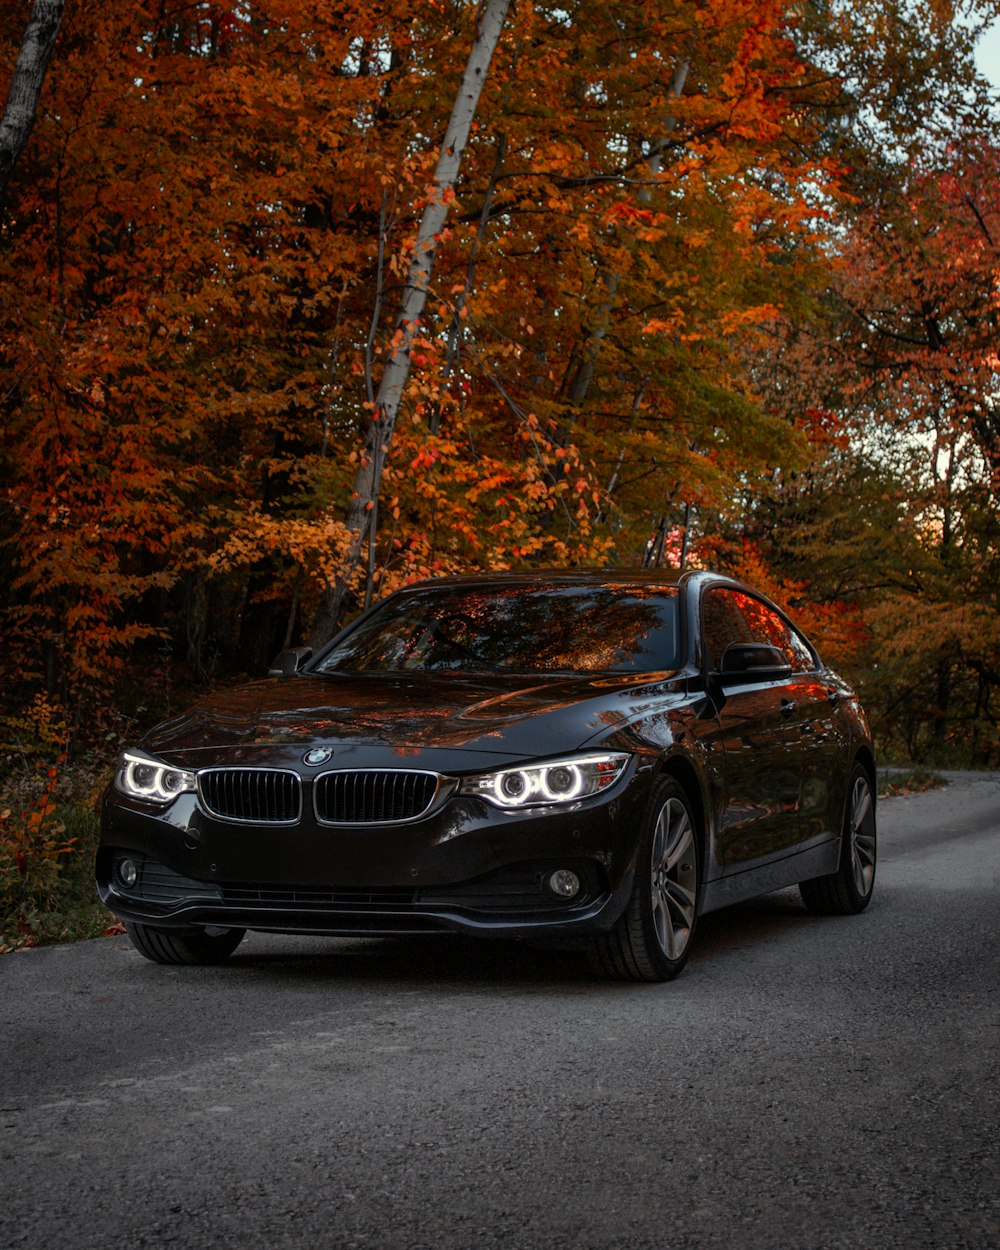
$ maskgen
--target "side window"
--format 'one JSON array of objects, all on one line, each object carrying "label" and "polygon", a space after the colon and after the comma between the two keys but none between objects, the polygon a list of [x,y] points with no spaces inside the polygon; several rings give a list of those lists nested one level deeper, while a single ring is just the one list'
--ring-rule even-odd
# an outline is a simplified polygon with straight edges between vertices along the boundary
[{"label": "side window", "polygon": [[794,672],[806,672],[815,670],[817,666],[816,657],[802,636],[793,626],[790,632],[790,643],[795,657],[792,662]]},{"label": "side window", "polygon": [[737,592],[734,596],[752,634],[752,641],[766,644],[776,647],[783,652],[794,672],[811,671],[815,666],[813,655],[803,639],[792,626],[770,608],[752,596]]},{"label": "side window", "polygon": [[737,600],[745,597],[725,588],[709,589],[705,594],[702,603],[702,633],[705,650],[705,662],[709,670],[718,670],[724,650],[732,643],[748,643],[756,640]]}]

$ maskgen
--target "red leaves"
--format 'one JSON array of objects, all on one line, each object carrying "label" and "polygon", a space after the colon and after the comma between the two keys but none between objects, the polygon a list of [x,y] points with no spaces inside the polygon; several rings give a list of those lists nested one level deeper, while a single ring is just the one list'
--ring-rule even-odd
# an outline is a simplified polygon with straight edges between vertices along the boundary
[{"label": "red leaves", "polygon": [[618,202],[611,206],[609,213],[609,219],[629,225],[639,224],[652,226],[657,217],[652,210],[641,208],[629,202]]}]

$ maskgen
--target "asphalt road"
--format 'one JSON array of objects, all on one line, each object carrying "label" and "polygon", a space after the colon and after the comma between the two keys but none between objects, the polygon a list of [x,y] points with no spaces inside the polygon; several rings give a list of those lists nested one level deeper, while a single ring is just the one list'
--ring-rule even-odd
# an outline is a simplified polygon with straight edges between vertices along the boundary
[{"label": "asphalt road", "polygon": [[224,969],[170,969],[146,963],[120,937],[5,956],[0,966],[0,1247],[71,1248],[442,1248],[720,1250],[951,1250],[1000,1247],[1000,974],[1000,775],[967,775],[945,790],[883,803],[877,898],[862,918],[809,918],[792,891],[706,918],[686,973],[670,986],[633,986],[595,983],[575,957],[455,940],[356,942],[252,936]]}]

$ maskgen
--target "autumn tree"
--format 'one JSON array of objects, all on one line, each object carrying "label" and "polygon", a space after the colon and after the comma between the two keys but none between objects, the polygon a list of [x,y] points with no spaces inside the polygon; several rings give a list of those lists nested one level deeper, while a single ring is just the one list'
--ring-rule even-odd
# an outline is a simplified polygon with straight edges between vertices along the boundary
[{"label": "autumn tree", "polygon": [[[475,37],[455,99],[411,253],[393,335],[377,392],[371,396],[371,420],[367,428],[345,520],[345,550],[333,583],[328,585],[313,632],[319,643],[329,637],[337,623],[366,534],[369,548],[369,568],[373,567],[380,478],[383,459],[388,455],[411,365],[411,352],[419,335],[437,248],[443,232],[480,95],[506,18],[509,0],[485,0],[477,14]],[[372,577],[370,572],[366,588],[365,607],[371,601]]]},{"label": "autumn tree", "polygon": [[[653,510],[666,492],[722,492],[736,467],[785,453],[791,432],[780,422],[770,422],[743,385],[736,351],[774,299],[803,281],[811,245],[806,206],[794,187],[828,177],[824,164],[801,157],[815,125],[797,106],[806,75],[776,10],[721,5],[698,24],[684,8],[546,11],[515,13],[503,65],[470,154],[473,163],[494,130],[481,162],[487,189],[462,212],[428,316],[413,397],[409,465],[424,472],[423,482],[387,476],[398,507],[443,567],[483,558],[461,536],[483,528],[465,508],[471,492],[443,493],[434,483],[464,477],[469,455],[480,465],[477,502],[495,507],[489,533],[510,535],[507,551],[493,549],[489,562],[609,554],[636,560]],[[519,463],[542,471],[519,486],[509,467]],[[506,467],[486,461],[482,447],[507,447]],[[534,499],[541,514],[526,528],[523,508]],[[382,555],[389,575],[398,556],[388,543]],[[552,98],[567,100],[565,113],[553,115]]]},{"label": "autumn tree", "polygon": [[850,392],[875,425],[892,431],[891,448],[908,459],[906,497],[918,549],[910,576],[917,583],[871,607],[870,616],[885,643],[886,661],[915,696],[903,705],[908,742],[942,755],[950,742],[960,749],[972,745],[987,757],[997,735],[996,691],[1000,683],[1000,614],[997,517],[1000,504],[1000,415],[996,403],[1000,374],[997,352],[1000,318],[1000,204],[997,194],[998,148],[960,136],[934,161],[912,166],[894,205],[880,204],[860,221],[839,292],[846,318],[844,346],[852,352],[860,374]]},{"label": "autumn tree", "polygon": [[350,406],[335,399],[353,362],[338,333],[364,324],[379,203],[425,178],[423,161],[399,115],[420,107],[426,68],[397,114],[385,103],[393,61],[380,50],[396,14],[367,6],[323,20],[295,5],[209,7],[78,4],[64,26],[59,75],[38,126],[9,216],[4,255],[20,279],[3,283],[6,508],[4,539],[15,596],[7,624],[57,689],[68,679],[97,680],[134,641],[170,630],[203,658],[209,619],[229,645],[246,629],[258,663],[273,644],[261,632],[255,597],[270,592],[275,578],[253,568],[241,582],[212,581],[211,557],[232,532],[234,517],[259,530],[258,549],[265,561],[277,547],[301,564],[335,559],[337,534],[325,515],[303,518],[293,505],[303,486],[302,454],[318,450],[333,486],[350,481],[346,459],[327,456],[361,420],[361,396]]},{"label": "autumn tree", "polygon": [[863,612],[869,634],[867,665],[857,665],[885,742],[915,757],[994,760],[998,746],[996,693],[1000,669],[997,430],[1000,202],[997,198],[997,137],[956,135],[889,170],[868,202],[859,204],[839,245],[840,261],[822,315],[787,338],[780,403],[797,395],[806,412],[835,432],[806,472],[789,476],[751,514],[750,528],[778,568],[810,580],[814,596],[850,601]]},{"label": "autumn tree", "polygon": [[[202,666],[221,648],[256,666],[307,622],[351,551],[346,517],[371,423],[371,399],[394,343],[397,310],[447,117],[440,100],[455,99],[477,13],[463,3],[421,19],[390,4],[339,9],[334,19],[287,0],[257,5],[74,5],[10,212],[2,259],[23,276],[4,283],[6,561],[14,596],[6,626],[52,687],[100,679],[132,645],[170,635]],[[375,556],[380,587],[433,569],[537,560],[633,558],[664,493],[724,492],[727,477],[760,453],[776,457],[787,431],[759,414],[741,379],[735,351],[770,296],[769,275],[793,281],[796,237],[809,252],[809,230],[795,186],[824,172],[802,152],[814,134],[795,95],[804,76],[779,10],[722,1],[699,15],[685,6],[516,10],[489,74],[411,356],[396,437],[381,477],[385,500]],[[620,274],[583,403],[568,392],[613,273]],[[7,15],[8,48],[21,37]]]},{"label": "autumn tree", "polygon": [[[327,9],[293,0],[200,4],[78,1],[67,8],[58,51],[10,191],[0,244],[3,511],[0,515],[0,571],[10,591],[3,618],[15,698],[42,685],[78,709],[128,659],[151,687],[178,661],[197,674],[262,668],[280,647],[329,630],[373,594],[428,573],[540,563],[640,562],[648,551],[735,562],[804,603],[828,592],[775,543],[771,570],[766,507],[825,450],[824,438],[864,404],[857,379],[879,371],[855,353],[855,373],[826,368],[848,337],[829,277],[863,233],[893,108],[871,96],[881,74],[906,107],[892,158],[906,168],[932,95],[958,108],[948,57],[924,66],[931,86],[905,82],[898,7],[671,0],[651,4],[510,5],[461,152],[444,133],[484,18],[495,11],[458,0],[417,12],[392,0]],[[0,87],[14,74],[24,23],[7,9],[0,16]],[[778,377],[796,355],[774,332],[781,323],[824,352],[805,352],[795,387]],[[950,20],[935,9],[932,42],[944,48]],[[936,212],[960,211],[958,190]]]}]

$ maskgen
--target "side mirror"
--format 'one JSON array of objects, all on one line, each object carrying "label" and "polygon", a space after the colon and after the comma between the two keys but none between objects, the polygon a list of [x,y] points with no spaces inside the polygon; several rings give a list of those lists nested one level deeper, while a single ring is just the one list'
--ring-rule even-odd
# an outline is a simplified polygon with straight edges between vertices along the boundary
[{"label": "side mirror", "polygon": [[268,671],[268,676],[284,677],[297,675],[311,657],[313,653],[312,649],[307,647],[302,647],[284,650],[277,657]]},{"label": "side mirror", "polygon": [[748,678],[775,679],[789,676],[793,670],[785,655],[779,648],[765,644],[755,644],[733,643],[728,646],[722,655],[721,668],[722,675],[730,677],[743,676]]}]

